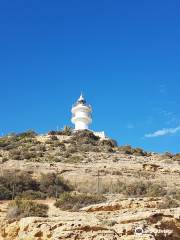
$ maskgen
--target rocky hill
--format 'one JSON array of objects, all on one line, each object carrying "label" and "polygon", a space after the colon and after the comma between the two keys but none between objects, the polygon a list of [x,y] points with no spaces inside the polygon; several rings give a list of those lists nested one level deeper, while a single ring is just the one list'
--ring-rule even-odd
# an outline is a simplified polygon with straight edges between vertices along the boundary
[{"label": "rocky hill", "polygon": [[180,238],[180,154],[174,155],[170,153],[160,154],[147,152],[139,148],[134,149],[130,146],[118,146],[114,140],[108,139],[101,139],[89,131],[72,132],[71,128],[66,128],[62,131],[52,131],[45,135],[39,135],[32,131],[19,134],[13,134],[0,138],[0,235],[0,239],[16,240],[45,239],[127,239],[137,239],[176,240]]}]

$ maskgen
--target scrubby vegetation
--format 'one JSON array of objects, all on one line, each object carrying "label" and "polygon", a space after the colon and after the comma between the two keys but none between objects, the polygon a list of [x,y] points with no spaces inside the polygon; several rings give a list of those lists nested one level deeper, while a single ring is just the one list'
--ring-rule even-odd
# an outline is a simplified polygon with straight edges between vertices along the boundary
[{"label": "scrubby vegetation", "polygon": [[140,148],[133,148],[129,145],[124,145],[126,146],[120,146],[118,147],[118,151],[124,154],[132,155],[137,156],[150,156],[151,154],[147,152]]},{"label": "scrubby vegetation", "polygon": [[42,174],[40,179],[39,190],[44,193],[45,193],[46,196],[51,197],[55,197],[57,198],[61,193],[71,191],[72,189],[72,188],[62,177],[57,175],[53,173],[52,174],[48,173],[50,174]]},{"label": "scrubby vegetation", "polygon": [[98,184],[97,180],[93,180],[89,181],[85,182],[87,183],[75,185],[75,189],[80,192],[87,193],[95,193],[97,192],[101,194],[120,194],[125,197],[161,197],[166,195],[170,195],[174,198],[175,198],[175,194],[168,192],[167,191],[165,183],[155,183],[151,181],[147,180],[137,180],[133,182],[125,181],[118,180],[113,182],[101,182]]},{"label": "scrubby vegetation", "polygon": [[150,181],[141,181],[129,182],[125,182],[117,181],[117,182],[111,185],[112,186],[105,185],[103,191],[105,193],[109,193],[111,190],[111,193],[120,193],[127,197],[153,197],[164,196],[167,192],[164,186],[154,183]]},{"label": "scrubby vegetation", "polygon": [[167,152],[165,153],[161,156],[162,161],[163,160],[165,159],[167,161],[168,160],[172,162],[176,161],[179,162],[180,162],[180,153],[174,154]]},{"label": "scrubby vegetation", "polygon": [[[134,148],[129,145],[125,146],[118,146],[114,140],[110,139],[101,139],[92,132],[88,130],[78,131],[74,132],[71,127],[66,127],[61,131],[51,131],[45,136],[39,136],[32,130],[18,134],[13,134],[0,138],[0,164],[5,165],[8,160],[39,162],[44,162],[55,170],[56,163],[60,162],[73,164],[77,164],[91,162],[98,160],[111,160],[111,156],[113,162],[118,162],[125,159],[138,159],[139,162],[143,161],[143,157],[151,157],[146,159],[147,161],[153,159],[154,155],[145,151],[140,148]],[[170,193],[167,187],[159,183],[157,184],[153,181],[156,172],[149,170],[145,171],[142,164],[142,171],[133,172],[133,176],[141,180],[133,182],[125,182],[124,180],[116,182],[97,183],[95,179],[91,180],[91,186],[85,183],[81,188],[79,184],[76,189],[84,194],[77,195],[70,193],[73,189],[62,177],[54,173],[48,174],[42,174],[36,179],[33,177],[31,172],[12,171],[6,172],[2,172],[0,178],[0,200],[7,199],[14,199],[17,197],[28,199],[44,199],[48,197],[59,198],[57,204],[62,208],[77,209],[84,205],[101,201],[98,196],[92,193],[104,194],[105,193],[119,193],[126,197],[160,197],[168,195],[175,201],[180,201],[180,190],[174,189]],[[111,175],[117,180],[119,176],[125,175],[122,168],[115,168],[109,169],[104,166],[104,169],[99,170],[97,174],[104,175]],[[158,156],[158,160],[162,160],[165,163],[172,163],[175,161],[180,163],[180,154],[172,154],[167,152]],[[131,171],[125,174],[132,175]],[[173,202],[169,200],[169,203],[166,202],[167,205]],[[132,157],[134,156],[140,156],[140,158]],[[68,200],[66,204],[64,200]],[[91,193],[93,195],[87,195]],[[122,155],[117,153],[125,154]]]},{"label": "scrubby vegetation", "polygon": [[102,151],[103,152],[113,152],[114,148],[118,146],[117,145],[116,141],[110,139],[102,140],[92,132],[88,130],[83,130],[85,131],[81,131],[75,132],[72,136],[71,140],[70,141],[72,147],[73,145],[75,149],[79,152],[92,152],[90,151],[98,152]]},{"label": "scrubby vegetation", "polygon": [[[93,152],[117,153],[118,152],[122,153],[126,155],[143,156],[151,156],[151,153],[147,152],[140,148],[134,148],[129,145],[123,146],[118,146],[116,141],[110,139],[106,139],[102,140],[91,131],[85,130],[74,132],[71,127],[66,126],[63,130],[59,131],[50,131],[46,137],[46,141],[41,141],[37,133],[31,130],[22,133],[16,134],[14,133],[1,138],[0,139],[0,161],[1,163],[5,162],[9,160],[26,160],[36,162],[66,162],[77,163],[81,161],[73,161],[79,154]],[[172,163],[176,161],[180,163],[180,154],[172,154],[167,152],[161,156],[162,160],[166,161],[166,163]]]},{"label": "scrubby vegetation", "polygon": [[14,218],[19,219],[25,217],[30,217],[34,216],[39,217],[47,217],[48,206],[44,204],[37,203],[32,201],[23,199],[18,199],[18,198],[13,201],[9,203],[8,207],[7,218]]},{"label": "scrubby vegetation", "polygon": [[37,135],[34,131],[30,130],[29,131],[17,134],[14,133],[1,138],[0,139],[0,149],[8,150],[16,148],[22,144],[20,143],[25,143],[32,142],[33,140]]},{"label": "scrubby vegetation", "polygon": [[65,126],[63,130],[59,131],[55,131],[53,130],[48,133],[48,135],[54,136],[57,135],[62,135],[71,136],[72,135],[72,131],[73,129],[71,127],[67,126]]},{"label": "scrubby vegetation", "polygon": [[41,174],[40,179],[36,180],[32,178],[31,174],[30,174],[26,172],[4,172],[3,176],[0,177],[0,200],[4,200],[13,199],[16,197],[20,197],[28,199],[43,199],[47,197],[57,197],[61,193],[72,190],[72,187],[61,177],[53,173],[51,174]]},{"label": "scrubby vegetation", "polygon": [[180,188],[178,188],[174,187],[171,191],[168,192],[168,196],[172,196],[172,198],[177,200],[180,201]]},{"label": "scrubby vegetation", "polygon": [[[36,162],[68,162],[77,163],[72,159],[78,158],[78,153],[97,152],[114,152],[117,144],[114,140],[108,139],[102,140],[92,132],[88,130],[73,132],[71,127],[66,127],[61,131],[50,131],[45,141],[38,140],[38,134],[31,130],[29,131],[17,134],[11,134],[4,137],[0,138],[0,151],[2,151],[0,154],[0,161],[1,163],[5,162],[9,160],[24,160]],[[61,135],[66,139],[62,140]]]},{"label": "scrubby vegetation", "polygon": [[17,160],[34,160],[43,157],[46,150],[46,148],[44,144],[40,142],[36,139],[37,134],[33,131],[28,131],[23,133],[17,134],[11,134],[4,137],[0,138],[0,150],[1,150],[5,151],[6,155],[4,158],[3,156],[1,161],[7,161],[8,159]]},{"label": "scrubby vegetation", "polygon": [[173,208],[177,208],[180,207],[180,202],[175,199],[174,199],[170,196],[166,196],[162,199],[164,200],[158,204],[158,208],[163,209]]},{"label": "scrubby vegetation", "polygon": [[79,209],[92,204],[100,203],[106,201],[106,199],[105,197],[101,195],[89,194],[81,193],[83,194],[68,193],[64,193],[62,194],[61,194],[59,199],[56,201],[55,206],[62,209],[63,210],[68,210],[75,211],[79,210]]}]

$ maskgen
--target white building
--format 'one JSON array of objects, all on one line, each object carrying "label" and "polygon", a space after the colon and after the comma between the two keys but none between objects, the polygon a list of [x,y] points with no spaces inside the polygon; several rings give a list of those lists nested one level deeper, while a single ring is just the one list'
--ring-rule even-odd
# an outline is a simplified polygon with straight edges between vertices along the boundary
[{"label": "white building", "polygon": [[[91,105],[88,104],[82,94],[81,94],[78,100],[77,101],[73,106],[71,110],[72,114],[72,116],[71,120],[74,125],[75,123],[75,130],[84,130],[89,129],[89,126],[92,122],[92,109]],[[106,139],[107,138],[104,132],[95,132],[93,131],[94,134],[102,139]]]},{"label": "white building", "polygon": [[81,95],[77,101],[73,106],[71,111],[72,113],[72,118],[71,120],[74,125],[75,123],[75,130],[84,130],[90,128],[88,127],[92,122],[92,116],[91,118],[92,109],[90,105],[88,104],[87,103],[82,94]]}]

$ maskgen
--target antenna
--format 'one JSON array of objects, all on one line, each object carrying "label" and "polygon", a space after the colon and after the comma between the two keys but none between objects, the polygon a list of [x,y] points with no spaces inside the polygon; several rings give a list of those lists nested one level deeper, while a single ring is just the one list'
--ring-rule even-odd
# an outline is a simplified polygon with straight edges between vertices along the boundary
[{"label": "antenna", "polygon": [[81,90],[81,94],[79,98],[79,101],[84,100],[83,93]]}]

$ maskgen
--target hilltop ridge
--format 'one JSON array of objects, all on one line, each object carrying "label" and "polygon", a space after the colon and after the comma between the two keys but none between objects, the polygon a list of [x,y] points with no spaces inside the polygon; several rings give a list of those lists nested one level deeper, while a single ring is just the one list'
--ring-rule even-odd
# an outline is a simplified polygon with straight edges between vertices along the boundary
[{"label": "hilltop ridge", "polygon": [[[129,146],[118,146],[117,142],[111,139],[102,139],[88,130],[73,132],[71,128],[66,127],[63,131],[51,131],[47,134],[39,135],[32,131],[17,134],[13,134],[0,138],[0,163],[1,170],[0,183],[1,193],[0,214],[1,224],[0,239],[13,240],[28,239],[93,239],[127,239],[134,239],[136,227],[141,227],[145,233],[141,235],[141,239],[171,240],[178,240],[180,236],[180,158],[179,154],[174,155],[170,153],[160,154],[147,152],[140,148],[133,148]],[[50,208],[43,218],[28,218],[22,214],[21,219],[8,220],[6,214],[9,210],[6,201],[17,196],[24,199],[36,199]],[[14,202],[20,207],[27,202]],[[45,230],[41,230],[41,225],[46,226]],[[47,209],[41,206],[43,212]]]}]

